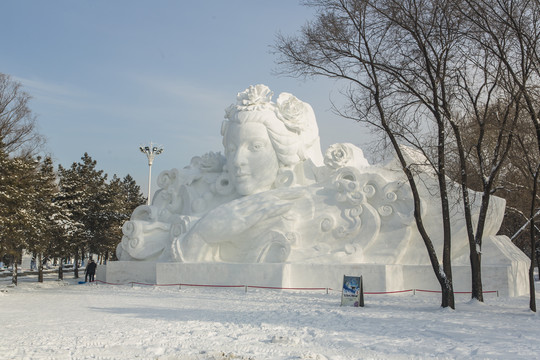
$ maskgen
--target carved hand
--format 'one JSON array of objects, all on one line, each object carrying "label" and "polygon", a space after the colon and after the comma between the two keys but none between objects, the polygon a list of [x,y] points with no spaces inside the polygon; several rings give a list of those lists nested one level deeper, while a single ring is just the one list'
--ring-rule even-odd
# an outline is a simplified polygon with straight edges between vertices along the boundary
[{"label": "carved hand", "polygon": [[216,243],[233,239],[252,228],[255,225],[267,221],[277,221],[279,217],[289,211],[294,203],[288,199],[284,200],[274,194],[263,193],[252,196],[248,196],[226,204],[222,205],[211,211],[196,224],[191,231],[208,243]]}]

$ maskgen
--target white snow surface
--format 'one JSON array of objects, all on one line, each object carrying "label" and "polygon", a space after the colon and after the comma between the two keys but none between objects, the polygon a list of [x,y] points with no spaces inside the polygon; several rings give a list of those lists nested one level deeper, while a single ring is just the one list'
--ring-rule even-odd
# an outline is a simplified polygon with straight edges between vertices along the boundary
[{"label": "white snow surface", "polygon": [[5,359],[322,359],[347,359],[534,359],[540,355],[540,317],[528,309],[529,297],[505,298],[486,293],[484,304],[468,300],[470,295],[456,294],[456,311],[440,308],[440,295],[431,293],[365,294],[365,308],[340,307],[340,291],[290,291],[244,288],[161,287],[80,283],[67,273],[63,283],[50,278],[41,284],[30,277],[21,278],[18,287],[9,287],[10,278],[0,278],[0,358]]}]

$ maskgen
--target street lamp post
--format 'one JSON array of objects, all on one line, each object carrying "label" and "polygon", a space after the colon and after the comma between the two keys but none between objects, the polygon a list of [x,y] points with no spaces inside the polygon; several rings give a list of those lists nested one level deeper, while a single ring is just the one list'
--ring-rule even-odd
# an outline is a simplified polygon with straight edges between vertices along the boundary
[{"label": "street lamp post", "polygon": [[156,146],[152,144],[152,142],[151,141],[149,146],[140,146],[139,148],[142,153],[146,154],[146,155],[148,159],[149,171],[148,186],[148,190],[147,205],[151,205],[151,169],[155,156],[160,154],[163,152],[163,148],[160,146]]}]

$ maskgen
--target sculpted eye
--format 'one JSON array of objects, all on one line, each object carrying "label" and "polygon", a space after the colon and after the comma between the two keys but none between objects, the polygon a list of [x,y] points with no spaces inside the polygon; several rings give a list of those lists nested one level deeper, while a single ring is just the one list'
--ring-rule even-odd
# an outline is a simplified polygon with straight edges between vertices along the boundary
[{"label": "sculpted eye", "polygon": [[256,152],[262,150],[264,147],[265,146],[263,142],[255,142],[251,144],[250,149],[252,151]]}]

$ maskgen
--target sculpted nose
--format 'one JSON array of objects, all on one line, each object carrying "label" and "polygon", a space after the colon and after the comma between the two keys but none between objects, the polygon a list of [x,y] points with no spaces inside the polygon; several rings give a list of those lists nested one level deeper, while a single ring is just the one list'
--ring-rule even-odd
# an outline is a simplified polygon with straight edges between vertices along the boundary
[{"label": "sculpted nose", "polygon": [[243,148],[238,148],[233,157],[233,165],[237,166],[238,167],[247,164],[246,152],[245,151]]}]

